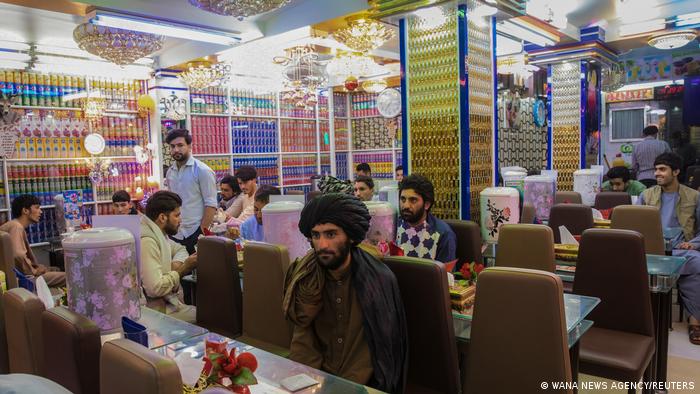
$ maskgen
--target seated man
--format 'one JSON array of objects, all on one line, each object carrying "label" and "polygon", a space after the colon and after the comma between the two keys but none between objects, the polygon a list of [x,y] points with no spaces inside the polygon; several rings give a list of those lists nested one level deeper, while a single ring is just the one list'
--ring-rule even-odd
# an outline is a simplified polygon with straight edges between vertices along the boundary
[{"label": "seated man", "polygon": [[630,172],[626,167],[619,166],[617,167],[613,167],[608,171],[607,176],[608,180],[603,183],[601,187],[602,192],[603,191],[627,192],[630,196],[639,196],[647,187],[639,181],[631,179]]},{"label": "seated man", "polygon": [[192,323],[196,323],[196,308],[182,303],[182,293],[180,289],[180,278],[192,271],[197,266],[197,254],[188,255],[186,247],[172,240],[167,236],[177,234],[180,224],[180,212],[182,201],[178,195],[169,191],[159,191],[148,197],[145,214],[141,219],[141,279],[148,307]]},{"label": "seated man", "polygon": [[254,197],[258,187],[257,182],[257,172],[254,166],[241,166],[235,173],[242,196],[242,209],[240,214],[236,216],[230,215],[226,215],[237,220],[236,222],[241,223],[250,217],[254,215]]},{"label": "seated man", "polygon": [[369,164],[367,163],[361,163],[356,166],[356,177],[359,176],[364,176],[371,177],[371,168]]},{"label": "seated man", "polygon": [[244,222],[241,226],[241,236],[243,239],[257,241],[263,241],[264,238],[262,216],[262,209],[270,202],[270,195],[280,195],[281,193],[278,188],[270,185],[261,185],[257,190],[255,194],[255,201],[254,205],[255,209],[255,214]]},{"label": "seated man", "polygon": [[419,175],[411,175],[406,177],[399,183],[400,217],[397,226],[396,244],[403,250],[406,256],[424,258],[448,263],[456,260],[456,236],[449,225],[433,216],[429,211],[434,203],[434,187],[428,179]]},{"label": "seated man", "polygon": [[398,165],[395,169],[395,179],[399,182],[403,180],[404,174],[403,167],[402,165]]},{"label": "seated man", "polygon": [[16,268],[24,274],[30,276],[42,276],[49,287],[62,287],[66,285],[65,272],[59,272],[56,267],[48,267],[38,263],[33,253],[28,240],[26,229],[33,224],[39,223],[42,213],[40,202],[36,196],[29,194],[24,194],[17,197],[12,201],[11,208],[12,215],[15,219],[8,221],[0,226],[0,230],[8,233],[12,241],[14,260]]},{"label": "seated man", "polygon": [[698,231],[698,219],[700,215],[700,193],[680,183],[678,178],[682,163],[681,157],[673,153],[663,153],[656,158],[654,165],[657,185],[646,190],[641,194],[637,203],[641,205],[651,205],[660,209],[663,228],[681,228],[682,232],[675,239],[671,240],[673,247],[673,255],[686,257],[687,261],[681,270],[678,284],[683,303],[690,315],[689,328],[689,338],[691,343],[700,345],[700,251],[700,235]]},{"label": "seated man", "polygon": [[374,196],[374,182],[372,178],[367,176],[358,176],[354,182],[354,195],[362,201],[372,201]]},{"label": "seated man", "polygon": [[119,190],[113,194],[112,199],[112,205],[113,211],[115,215],[135,215],[138,213],[135,208],[130,196],[128,192],[124,190]]},{"label": "seated man", "polygon": [[290,351],[291,359],[358,383],[391,393],[402,393],[407,362],[407,330],[404,310],[396,279],[391,270],[379,260],[359,246],[369,228],[370,215],[365,205],[356,198],[345,194],[333,193],[320,196],[310,201],[302,211],[299,226],[300,231],[310,240],[313,250],[290,265],[286,275],[283,310],[295,326]]},{"label": "seated man", "polygon": [[244,197],[238,184],[238,180],[235,176],[227,175],[220,180],[220,193],[221,197],[220,206],[225,212],[228,217],[238,217],[241,213],[243,209],[243,201]]}]

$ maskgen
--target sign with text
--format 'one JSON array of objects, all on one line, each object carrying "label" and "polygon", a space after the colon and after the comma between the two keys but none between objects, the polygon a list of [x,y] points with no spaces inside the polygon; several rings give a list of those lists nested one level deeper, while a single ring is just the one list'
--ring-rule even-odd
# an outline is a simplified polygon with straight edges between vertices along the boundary
[{"label": "sign with text", "polygon": [[664,86],[659,86],[654,88],[654,99],[659,100],[666,100],[676,98],[682,98],[684,90],[684,85],[668,85]]},{"label": "sign with text", "polygon": [[647,88],[643,89],[639,89],[606,93],[606,103],[633,101],[650,100],[654,100],[654,90],[651,88]]}]

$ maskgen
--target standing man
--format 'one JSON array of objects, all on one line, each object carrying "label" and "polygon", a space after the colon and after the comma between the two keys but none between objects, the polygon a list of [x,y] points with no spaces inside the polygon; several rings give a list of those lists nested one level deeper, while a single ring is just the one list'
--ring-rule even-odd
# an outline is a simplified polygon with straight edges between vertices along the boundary
[{"label": "standing man", "polygon": [[291,264],[286,274],[283,307],[285,314],[295,327],[290,348],[290,359],[364,385],[368,385],[387,393],[402,393],[407,369],[407,331],[405,314],[397,281],[391,270],[373,255],[363,249],[360,245],[368,230],[371,217],[364,203],[347,194],[333,193],[319,196],[307,203],[301,214],[299,229],[309,240],[313,248],[307,255]]},{"label": "standing man", "polygon": [[241,223],[248,219],[250,217],[254,215],[254,210],[255,194],[258,188],[257,181],[257,172],[254,166],[241,166],[235,173],[236,179],[237,177],[239,187],[242,193],[242,212],[237,216],[231,216]]},{"label": "standing man", "polygon": [[166,138],[166,143],[170,145],[171,155],[175,162],[169,169],[167,173],[167,178],[169,190],[177,194],[182,200],[182,223],[178,232],[172,238],[177,242],[185,246],[189,254],[194,253],[198,237],[211,226],[217,207],[216,179],[214,173],[207,165],[193,157],[191,153],[192,137],[187,129],[174,129],[169,132]]},{"label": "standing man", "polygon": [[681,157],[673,153],[665,153],[656,158],[654,164],[657,185],[646,190],[640,196],[637,204],[654,206],[660,209],[662,224],[663,228],[681,228],[682,232],[677,237],[671,241],[673,248],[673,255],[686,257],[687,261],[681,269],[678,285],[683,304],[690,315],[689,328],[689,341],[696,345],[700,345],[700,250],[700,237],[698,226],[698,219],[700,215],[700,193],[680,183],[678,178],[682,164]]},{"label": "standing man", "polygon": [[398,165],[395,169],[395,177],[398,182],[400,182],[403,180],[404,174],[403,166],[402,165]]},{"label": "standing man", "polygon": [[12,251],[14,259],[15,267],[25,275],[42,276],[50,287],[62,287],[66,285],[65,272],[61,272],[57,271],[56,267],[48,267],[38,263],[33,253],[28,240],[26,229],[33,224],[39,223],[42,213],[39,199],[35,196],[31,194],[24,194],[15,198],[11,204],[11,211],[13,219],[1,225],[0,230],[8,233],[12,242]]},{"label": "standing man", "polygon": [[656,139],[660,129],[655,125],[651,125],[646,127],[643,131],[644,139],[634,146],[632,157],[632,168],[636,175],[637,179],[647,187],[653,187],[656,183],[654,162],[657,157],[663,153],[671,152],[671,148],[667,142]]},{"label": "standing man", "polygon": [[399,184],[400,218],[398,223],[396,243],[404,252],[407,256],[423,258],[434,260],[444,263],[449,263],[456,259],[456,236],[450,227],[443,221],[434,217],[429,211],[434,203],[434,188],[431,182],[425,177],[414,174],[407,177]]}]

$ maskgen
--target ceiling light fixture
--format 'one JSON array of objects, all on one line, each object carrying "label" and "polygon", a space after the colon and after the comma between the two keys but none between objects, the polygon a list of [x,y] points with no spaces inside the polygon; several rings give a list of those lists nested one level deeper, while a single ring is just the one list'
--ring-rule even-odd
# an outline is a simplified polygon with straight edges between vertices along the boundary
[{"label": "ceiling light fixture", "polygon": [[383,24],[375,20],[362,16],[346,18],[348,26],[342,28],[333,33],[334,36],[337,41],[356,51],[366,53],[379,47],[394,37],[394,31],[388,28]]},{"label": "ceiling light fixture", "polygon": [[682,47],[695,40],[697,33],[693,30],[681,30],[670,32],[653,35],[648,41],[649,45],[658,49],[667,50],[674,49]]},{"label": "ceiling light fixture", "polygon": [[101,11],[96,11],[94,15],[90,18],[90,22],[95,25],[128,30],[156,35],[217,44],[222,45],[232,45],[241,42],[239,38],[230,33],[209,30],[193,26],[179,25],[154,20],[122,15],[105,13]]},{"label": "ceiling light fixture", "polygon": [[361,83],[361,86],[364,91],[370,93],[379,93],[386,89],[388,85],[385,79],[376,79],[374,80],[366,80]]},{"label": "ceiling light fixture", "polygon": [[178,74],[178,78],[189,87],[195,89],[204,89],[213,86],[221,86],[227,84],[230,77],[230,72],[231,68],[229,64],[221,63],[213,64],[207,61],[189,62],[186,70]]},{"label": "ceiling light fixture", "polygon": [[233,16],[241,20],[245,18],[278,9],[289,3],[291,0],[189,0],[190,4],[200,9],[221,15],[228,16]]},{"label": "ceiling light fixture", "polygon": [[73,36],[75,41],[81,49],[121,66],[131,64],[136,60],[151,54],[161,49],[164,40],[162,36],[144,33],[141,32],[103,26],[97,26],[89,23],[85,23],[76,27],[73,32]]}]

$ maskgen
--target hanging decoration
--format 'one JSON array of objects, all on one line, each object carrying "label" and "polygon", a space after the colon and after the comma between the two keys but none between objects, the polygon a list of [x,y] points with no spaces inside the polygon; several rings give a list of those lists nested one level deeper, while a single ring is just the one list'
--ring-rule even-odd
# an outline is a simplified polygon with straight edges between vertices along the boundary
[{"label": "hanging decoration", "polygon": [[138,111],[140,117],[145,118],[151,113],[155,110],[156,104],[154,100],[149,94],[143,94],[138,97],[137,101]]},{"label": "hanging decoration", "polygon": [[622,87],[625,83],[625,71],[623,65],[619,63],[615,63],[608,67],[603,68],[602,73],[602,90],[606,92],[613,92],[617,90]]},{"label": "hanging decoration", "polygon": [[353,91],[357,89],[359,85],[358,80],[356,77],[352,76],[348,76],[344,82],[344,86],[347,90],[352,92]]},{"label": "hanging decoration", "polygon": [[117,168],[112,166],[112,163],[110,159],[106,159],[98,156],[92,156],[92,157],[84,159],[86,165],[89,171],[88,177],[93,184],[96,185],[102,182],[106,178],[110,176],[114,176],[115,177],[119,175],[119,172]]},{"label": "hanging decoration", "polygon": [[355,51],[366,53],[379,47],[395,36],[394,31],[388,28],[380,22],[362,15],[348,18],[346,20],[348,24],[346,27],[339,29],[333,34],[336,40]]},{"label": "hanging decoration", "polygon": [[178,78],[191,89],[204,89],[209,87],[222,86],[229,82],[231,71],[231,66],[224,63],[219,63],[213,64],[208,61],[195,61],[187,64],[187,69],[179,74]]},{"label": "hanging decoration", "polygon": [[16,143],[20,136],[19,122],[22,117],[21,113],[17,110],[11,108],[16,102],[18,95],[8,95],[4,92],[0,92],[0,157],[10,158],[14,155]]},{"label": "hanging decoration", "polygon": [[153,158],[154,145],[152,143],[148,143],[145,148],[144,148],[139,145],[134,146],[135,159],[138,164],[142,165],[146,163]]},{"label": "hanging decoration", "polygon": [[186,118],[187,110],[187,101],[184,97],[179,97],[173,92],[168,96],[160,99],[160,111],[163,118],[171,120],[178,121],[182,120]]},{"label": "hanging decoration", "polygon": [[362,82],[361,86],[364,91],[370,93],[379,93],[388,87],[386,80],[382,79],[376,79],[374,80],[366,80]]},{"label": "hanging decoration", "polygon": [[79,48],[118,65],[123,66],[131,64],[135,61],[151,54],[161,49],[164,41],[163,36],[121,29],[94,25],[87,22],[76,27],[73,32],[74,41],[78,44]]},{"label": "hanging decoration", "polygon": [[237,19],[242,20],[248,17],[278,9],[289,3],[291,0],[189,0],[190,4],[200,9],[220,15],[237,17]]},{"label": "hanging decoration", "polygon": [[298,46],[286,50],[286,56],[278,56],[273,59],[274,63],[284,66],[283,73],[285,85],[282,95],[282,100],[293,101],[295,106],[307,108],[314,107],[318,101],[316,93],[319,88],[325,85],[328,81],[328,76],[325,61],[321,60],[318,55],[311,46]]},{"label": "hanging decoration", "polygon": [[387,70],[375,62],[373,58],[358,52],[340,52],[328,63],[327,70],[327,74],[346,79],[350,76],[358,77],[370,77],[385,74]]},{"label": "hanging decoration", "polygon": [[83,111],[86,119],[90,122],[96,122],[100,121],[103,116],[106,109],[106,102],[105,98],[93,96],[94,97],[89,96],[82,100],[83,107]]}]

